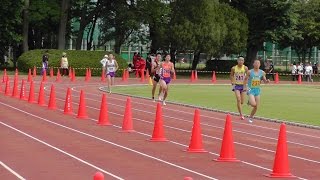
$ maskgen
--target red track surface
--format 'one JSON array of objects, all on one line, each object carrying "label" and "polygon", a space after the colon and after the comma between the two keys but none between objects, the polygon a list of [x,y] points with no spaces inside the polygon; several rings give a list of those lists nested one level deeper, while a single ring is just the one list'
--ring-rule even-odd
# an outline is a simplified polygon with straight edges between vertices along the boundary
[{"label": "red track surface", "polygon": [[[210,153],[194,154],[183,152],[189,144],[193,122],[193,108],[169,104],[163,108],[163,115],[166,137],[171,141],[163,143],[148,142],[153,129],[156,108],[156,104],[148,100],[132,98],[132,107],[135,133],[119,133],[123,118],[126,97],[113,94],[107,95],[108,99],[109,118],[113,126],[98,126],[96,121],[98,117],[102,93],[98,88],[105,85],[100,83],[98,78],[92,79],[90,83],[83,82],[83,78],[78,78],[76,82],[71,82],[66,78],[60,83],[54,83],[55,78],[49,79],[45,86],[46,103],[48,103],[51,83],[55,84],[58,110],[52,110],[14,98],[0,94],[0,135],[1,139],[0,158],[2,162],[26,179],[92,179],[93,174],[97,171],[103,172],[106,179],[169,179],[178,180],[188,176],[199,179],[268,179],[262,174],[269,174],[272,168],[280,124],[256,120],[252,125],[233,116],[233,134],[235,143],[236,157],[243,162],[237,163],[220,163],[213,161],[219,154],[224,125],[225,114],[207,111],[201,111],[201,126],[205,148]],[[298,177],[308,179],[318,179],[320,175],[320,130],[291,126],[287,125],[287,134],[290,164],[291,172]],[[80,90],[84,90],[86,99],[87,111],[90,119],[84,120],[62,114],[67,87],[73,87],[72,98],[74,113],[77,113]],[[18,178],[0,165],[0,178],[8,180]],[[35,87],[35,99],[38,96],[40,77],[36,77]],[[138,84],[138,80],[131,79],[130,84]],[[175,83],[185,83],[188,81],[176,81]],[[118,79],[116,84],[124,84]],[[28,82],[26,88],[28,95],[29,85]],[[3,91],[5,84],[1,84]],[[11,88],[14,86],[11,79]]]}]

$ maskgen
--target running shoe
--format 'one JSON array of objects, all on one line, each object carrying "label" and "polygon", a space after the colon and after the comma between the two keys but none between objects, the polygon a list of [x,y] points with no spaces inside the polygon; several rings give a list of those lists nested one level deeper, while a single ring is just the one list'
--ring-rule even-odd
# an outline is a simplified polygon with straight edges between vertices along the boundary
[{"label": "running shoe", "polygon": [[252,118],[249,117],[248,120],[249,123],[252,123],[253,122]]},{"label": "running shoe", "polygon": [[166,104],[164,100],[162,103],[165,107]]},{"label": "running shoe", "polygon": [[244,116],[241,116],[241,120],[245,120]]}]

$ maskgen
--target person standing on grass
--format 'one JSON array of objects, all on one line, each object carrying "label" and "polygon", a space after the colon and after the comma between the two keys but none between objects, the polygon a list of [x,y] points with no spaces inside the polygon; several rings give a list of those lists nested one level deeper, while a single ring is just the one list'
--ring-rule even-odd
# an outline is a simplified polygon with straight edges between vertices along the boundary
[{"label": "person standing on grass", "polygon": [[174,66],[172,62],[170,62],[171,58],[170,54],[167,54],[165,57],[165,61],[160,64],[160,79],[159,84],[160,82],[160,88],[162,88],[162,91],[159,97],[159,101],[163,100],[162,101],[162,104],[165,105],[166,105],[165,101],[168,95],[169,87],[169,85],[171,81],[171,74],[175,73],[174,72]]},{"label": "person standing on grass", "polygon": [[60,62],[61,74],[62,76],[67,75],[69,74],[68,67],[69,67],[68,62],[67,55],[64,51],[62,54],[62,56]]},{"label": "person standing on grass", "polygon": [[306,67],[305,68],[306,81],[309,82],[313,82],[312,76],[313,70],[312,65],[311,67],[311,63],[307,63]]},{"label": "person standing on grass", "polygon": [[106,61],[105,68],[106,71],[105,71],[107,79],[108,89],[109,93],[111,93],[111,86],[115,85],[114,84],[114,82],[115,74],[119,67],[117,62],[114,58],[114,55],[113,54],[109,54],[108,60]]},{"label": "person standing on grass", "polygon": [[99,62],[102,64],[102,68],[104,68],[105,70],[106,65],[107,60],[108,62],[108,55],[104,55],[104,58]]},{"label": "person standing on grass", "polygon": [[244,120],[244,117],[242,111],[242,107],[244,100],[245,95],[244,88],[244,80],[246,76],[246,72],[248,71],[248,66],[247,68],[244,64],[244,58],[241,56],[239,56],[237,61],[238,63],[237,65],[232,67],[231,69],[230,78],[232,86],[232,91],[234,91],[236,98],[237,102],[237,106],[240,116],[241,120]]},{"label": "person standing on grass", "polygon": [[261,81],[262,79],[265,83],[269,83],[271,81],[270,80],[266,78],[266,73],[263,71],[259,69],[261,64],[259,60],[255,60],[253,66],[255,67],[252,69],[247,71],[246,76],[244,82],[244,90],[247,91],[248,99],[249,97],[248,104],[249,106],[250,104],[253,108],[250,115],[248,119],[248,120],[251,124],[253,121],[252,122],[253,117],[257,111],[258,107],[260,103],[260,97],[261,91],[260,87]]},{"label": "person standing on grass", "polygon": [[[157,53],[157,55],[155,59],[151,62],[151,71],[150,75],[152,78],[152,85],[153,83],[152,92],[152,99],[155,103],[155,99],[154,97],[157,85],[159,83],[160,79],[160,68],[161,58],[161,54],[159,53]],[[158,96],[159,98],[161,91],[161,87],[160,85]]]}]

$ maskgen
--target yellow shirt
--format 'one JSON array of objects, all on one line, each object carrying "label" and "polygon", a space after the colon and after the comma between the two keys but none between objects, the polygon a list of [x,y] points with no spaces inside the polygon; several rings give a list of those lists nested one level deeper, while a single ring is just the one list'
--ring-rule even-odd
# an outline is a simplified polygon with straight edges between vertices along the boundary
[{"label": "yellow shirt", "polygon": [[244,83],[244,81],[246,74],[245,66],[243,64],[242,67],[238,67],[238,65],[237,65],[235,66],[234,67],[234,76],[235,82],[233,82],[237,85],[243,85]]}]

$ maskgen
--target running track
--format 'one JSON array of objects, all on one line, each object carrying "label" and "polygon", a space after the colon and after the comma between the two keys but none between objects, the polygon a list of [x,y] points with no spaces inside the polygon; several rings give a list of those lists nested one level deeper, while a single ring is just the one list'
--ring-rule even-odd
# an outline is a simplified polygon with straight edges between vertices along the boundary
[{"label": "running track", "polygon": [[[100,126],[96,125],[99,114],[102,92],[98,88],[105,85],[100,83],[100,78],[94,78],[88,83],[83,82],[83,78],[77,77],[76,82],[70,82],[69,78],[63,78],[63,83],[54,83],[55,78],[49,78],[45,85],[46,103],[48,103],[51,83],[55,85],[58,110],[53,111],[38,105],[0,94],[0,135],[1,139],[0,158],[0,177],[7,180],[16,179],[70,179],[85,180],[92,179],[93,174],[98,171],[103,172],[106,179],[167,179],[178,180],[188,176],[197,179],[268,179],[262,174],[269,174],[272,168],[280,124],[256,120],[252,125],[233,116],[233,134],[235,143],[236,157],[242,161],[241,163],[219,163],[211,160],[218,158],[224,126],[225,114],[201,110],[201,125],[205,149],[210,153],[198,154],[192,154],[184,152],[189,143],[193,121],[194,108],[168,104],[163,109],[163,115],[166,137],[171,141],[163,143],[156,143],[147,141],[152,133],[156,107],[155,103],[144,99],[132,98],[132,108],[135,133],[119,133],[122,123],[126,100],[124,96],[113,94],[107,94],[109,118],[113,126]],[[287,132],[290,166],[292,173],[302,179],[318,179],[320,175],[320,130],[287,125]],[[87,110],[89,117],[88,121],[62,114],[67,87],[72,87],[72,99],[74,113],[77,113],[80,91],[84,89],[86,100]],[[35,82],[35,97],[37,100],[39,88],[40,77],[36,77]],[[130,79],[128,84],[136,84],[140,82],[135,79]],[[117,84],[126,84],[117,79]],[[172,83],[187,83],[180,80]],[[29,85],[27,82],[26,89],[28,95]],[[10,76],[11,88],[14,87]],[[5,86],[1,84],[3,91]],[[21,84],[21,75],[19,79]]]}]

